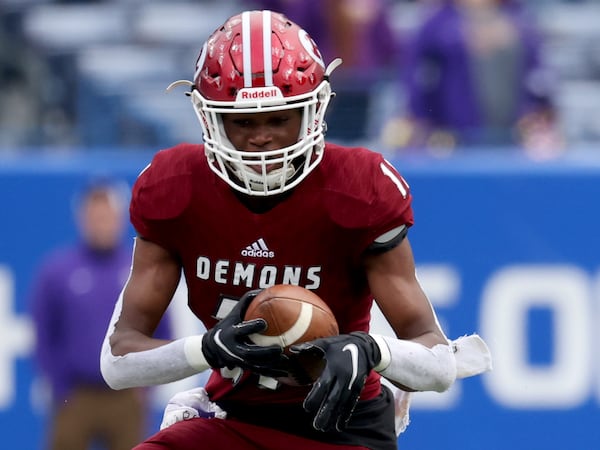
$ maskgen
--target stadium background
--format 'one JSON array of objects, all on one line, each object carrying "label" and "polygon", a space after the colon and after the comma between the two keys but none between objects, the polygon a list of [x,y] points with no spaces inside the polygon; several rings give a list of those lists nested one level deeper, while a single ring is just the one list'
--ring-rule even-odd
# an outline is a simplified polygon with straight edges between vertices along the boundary
[{"label": "stadium background", "polygon": [[[408,180],[415,195],[416,226],[410,234],[419,268],[419,275],[450,337],[477,331],[488,341],[494,356],[494,372],[462,381],[447,394],[417,394],[412,411],[412,423],[401,439],[402,448],[517,450],[574,448],[584,450],[598,448],[600,435],[596,422],[600,393],[597,327],[600,301],[600,211],[600,161],[585,154],[545,163],[531,163],[518,154],[476,154],[443,161],[416,159],[392,160]],[[39,388],[30,358],[33,343],[26,303],[27,291],[37,260],[57,243],[71,240],[74,232],[68,198],[89,172],[108,171],[132,182],[152,155],[106,152],[65,158],[17,157],[2,160],[0,171],[0,204],[3,212],[0,224],[0,420],[4,432],[2,448],[38,449],[44,420]],[[192,332],[195,325],[178,312],[173,315],[178,333]],[[171,385],[155,403],[157,420]]]},{"label": "stadium background", "polygon": [[[389,152],[388,157],[407,179],[415,195],[416,226],[411,232],[420,278],[450,338],[477,331],[489,342],[494,358],[494,372],[460,382],[447,394],[417,394],[412,409],[412,423],[400,440],[402,449],[520,450],[563,449],[590,450],[600,448],[600,432],[596,426],[600,401],[600,359],[597,329],[600,319],[600,155],[600,54],[598,50],[600,5],[598,1],[531,0],[547,38],[544,56],[562,77],[555,93],[568,146],[561,154],[531,155],[518,148],[455,150],[453,154],[423,155]],[[200,2],[122,1],[92,2],[88,5],[56,5],[44,0],[0,0],[1,14],[30,9],[22,23],[24,32],[66,73],[80,77],[69,87],[79,119],[73,130],[78,138],[65,134],[64,117],[54,111],[45,121],[25,130],[0,128],[0,427],[3,432],[2,449],[40,450],[45,417],[43,392],[32,364],[33,330],[27,311],[28,287],[40,258],[57,245],[74,239],[70,200],[75,189],[91,174],[112,174],[132,182],[157,149],[181,140],[198,140],[199,127],[183,95],[162,95],[165,86],[174,79],[185,78],[192,55],[187,46],[191,30],[203,36],[229,12],[238,10],[239,2]],[[178,295],[172,315],[178,335],[196,332],[199,326],[184,313],[183,299]],[[395,1],[394,22],[402,31],[411,27],[416,2]],[[198,377],[154,392],[154,414],[156,423],[170,393],[202,381]],[[119,42],[138,32],[147,43],[166,42],[170,47],[134,48]],[[383,84],[379,117],[385,114],[390,85]],[[132,8],[143,8],[136,21],[130,22]],[[28,145],[19,145],[15,136],[29,136]],[[205,20],[197,22],[199,7]]]}]

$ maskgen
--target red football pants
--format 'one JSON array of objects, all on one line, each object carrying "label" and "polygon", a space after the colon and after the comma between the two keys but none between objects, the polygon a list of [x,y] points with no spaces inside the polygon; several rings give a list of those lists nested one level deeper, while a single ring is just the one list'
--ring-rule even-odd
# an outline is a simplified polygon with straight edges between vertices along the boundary
[{"label": "red football pants", "polygon": [[247,450],[354,450],[368,450],[366,447],[328,444],[286,433],[237,421],[233,419],[211,419],[198,418],[179,422],[157,433],[132,450],[163,450],[167,449],[178,450],[222,450],[226,449]]}]

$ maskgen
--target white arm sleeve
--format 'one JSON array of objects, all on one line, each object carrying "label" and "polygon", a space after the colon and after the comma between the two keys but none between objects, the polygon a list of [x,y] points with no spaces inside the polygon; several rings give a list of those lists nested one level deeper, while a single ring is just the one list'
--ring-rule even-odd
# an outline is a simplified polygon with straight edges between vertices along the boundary
[{"label": "white arm sleeve", "polygon": [[455,357],[451,346],[439,344],[431,348],[415,342],[381,335],[372,334],[380,349],[382,357],[380,363],[374,369],[384,377],[416,391],[431,391],[442,392],[448,389],[456,379],[457,369]]},{"label": "white arm sleeve", "polygon": [[186,337],[171,342],[165,345],[150,350],[129,353],[122,356],[116,356],[111,352],[110,337],[113,333],[122,308],[122,293],[116,304],[102,347],[100,359],[101,372],[107,384],[113,389],[120,389],[169,383],[185,378],[206,370],[210,368],[202,352],[202,335]]}]

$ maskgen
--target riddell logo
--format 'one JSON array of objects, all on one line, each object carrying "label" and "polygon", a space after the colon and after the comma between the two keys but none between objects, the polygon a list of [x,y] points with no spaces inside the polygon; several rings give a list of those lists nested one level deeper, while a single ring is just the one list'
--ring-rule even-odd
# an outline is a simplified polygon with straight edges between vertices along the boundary
[{"label": "riddell logo", "polygon": [[251,244],[241,251],[241,255],[250,257],[267,258],[273,258],[276,254],[272,251],[270,251],[265,242],[262,238],[261,238]]},{"label": "riddell logo", "polygon": [[274,87],[268,88],[260,88],[242,89],[238,92],[237,96],[237,100],[248,100],[263,99],[280,98],[282,97],[281,93],[279,89]]}]

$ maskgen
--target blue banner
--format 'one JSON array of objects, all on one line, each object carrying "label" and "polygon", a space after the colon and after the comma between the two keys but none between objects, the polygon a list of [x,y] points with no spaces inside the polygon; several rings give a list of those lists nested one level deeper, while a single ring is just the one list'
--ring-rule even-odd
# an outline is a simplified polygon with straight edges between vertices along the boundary
[{"label": "blue banner", "polygon": [[[418,268],[418,275],[449,337],[477,332],[488,342],[494,359],[494,370],[482,376],[461,380],[445,394],[415,393],[410,425],[399,441],[401,449],[472,450],[591,449],[600,448],[600,432],[596,426],[600,400],[600,356],[596,331],[600,318],[600,162],[572,157],[558,161],[534,162],[515,155],[480,154],[440,160],[399,158],[390,160],[409,182],[414,196],[415,226],[409,233]],[[27,300],[29,286],[40,259],[55,246],[72,240],[75,233],[71,207],[72,194],[90,174],[110,173],[131,182],[152,157],[148,154],[107,153],[57,157],[20,157],[0,159],[0,374],[0,422],[4,432],[2,448],[41,450],[45,423],[44,402],[31,358],[34,341]],[[158,417],[162,397],[153,413]],[[184,313],[175,319],[185,322]]]}]

